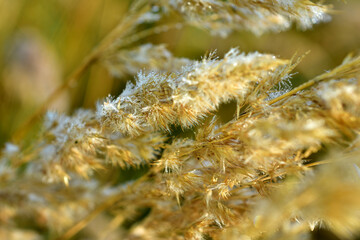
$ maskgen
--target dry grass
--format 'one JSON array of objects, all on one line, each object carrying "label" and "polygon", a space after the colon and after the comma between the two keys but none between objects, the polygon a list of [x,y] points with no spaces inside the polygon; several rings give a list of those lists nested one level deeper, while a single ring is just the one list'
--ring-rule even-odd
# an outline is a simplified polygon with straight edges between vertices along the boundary
[{"label": "dry grass", "polygon": [[[227,37],[232,31],[249,30],[256,34],[285,31],[293,24],[305,30],[320,22],[330,20],[331,6],[306,0],[224,1],[134,0],[121,20],[86,56],[69,76],[38,107],[13,134],[12,141],[5,144],[0,160],[0,239],[237,239],[310,239],[313,229],[328,229],[340,238],[354,239],[360,230],[359,148],[360,112],[360,56],[349,54],[340,65],[309,80],[295,89],[291,85],[294,69],[305,57],[295,55],[288,60],[268,54],[242,52],[237,48],[232,48],[221,58],[213,51],[198,61],[176,57],[162,44],[141,43],[149,36],[191,25],[205,29],[212,34]],[[136,74],[135,83],[128,82],[122,93],[98,102],[96,109],[78,109],[69,115],[48,111],[48,107],[61,97],[74,84],[78,83],[94,65],[100,65],[116,78]],[[225,124],[215,116],[221,105],[231,102],[235,105],[233,118]],[[27,76],[21,64],[4,69],[13,78]],[[42,120],[36,134],[31,133],[41,116]]]}]

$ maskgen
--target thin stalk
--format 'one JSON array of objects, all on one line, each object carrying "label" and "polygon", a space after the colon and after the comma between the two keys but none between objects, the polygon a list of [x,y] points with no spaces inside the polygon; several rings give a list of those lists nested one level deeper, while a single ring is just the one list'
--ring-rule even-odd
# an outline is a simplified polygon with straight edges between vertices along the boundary
[{"label": "thin stalk", "polygon": [[349,54],[343,61],[343,63],[332,70],[324,73],[299,86],[288,92],[276,98],[269,101],[268,104],[270,105],[280,101],[285,98],[297,93],[320,82],[332,80],[333,79],[350,78],[356,75],[360,70],[360,56],[353,58],[352,54]]},{"label": "thin stalk", "polygon": [[113,45],[108,48],[111,50],[114,48],[118,48],[127,46],[133,43],[150,36],[153,35],[160,34],[160,33],[169,31],[171,29],[181,29],[184,25],[181,23],[173,23],[171,24],[167,24],[143,30],[124,39],[119,39],[122,41],[116,42]]},{"label": "thin stalk", "polygon": [[312,86],[319,81],[315,81],[315,79],[313,79],[301,85],[286,93],[280,96],[269,101],[268,104],[271,105],[284,99],[301,91],[307,88]]}]

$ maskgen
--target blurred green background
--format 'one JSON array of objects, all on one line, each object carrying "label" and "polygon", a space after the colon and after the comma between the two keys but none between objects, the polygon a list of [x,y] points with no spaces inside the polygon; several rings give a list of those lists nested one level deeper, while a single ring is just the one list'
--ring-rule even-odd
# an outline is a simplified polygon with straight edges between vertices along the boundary
[{"label": "blurred green background", "polygon": [[[118,22],[127,10],[131,0],[0,0],[0,146],[10,139],[15,130],[31,115],[80,63],[91,50]],[[167,44],[169,50],[177,56],[199,59],[211,51],[217,49],[217,53],[221,56],[232,47],[237,47],[241,50],[247,52],[256,51],[274,54],[283,58],[290,58],[296,52],[300,54],[311,51],[295,71],[299,72],[294,77],[294,86],[337,65],[350,52],[356,52],[360,45],[360,0],[350,0],[345,3],[341,1],[330,1],[336,11],[333,15],[332,21],[314,26],[313,30],[301,31],[294,28],[286,32],[278,33],[269,33],[259,37],[247,32],[235,32],[226,39],[211,36],[207,31],[188,26],[182,29],[172,30],[142,40],[138,44],[150,42]],[[80,107],[94,108],[96,101],[105,97],[110,93],[114,95],[120,93],[126,81],[134,76],[126,76],[122,79],[117,79],[111,76],[101,64],[93,64],[78,82],[62,95],[49,109],[69,113]]]}]

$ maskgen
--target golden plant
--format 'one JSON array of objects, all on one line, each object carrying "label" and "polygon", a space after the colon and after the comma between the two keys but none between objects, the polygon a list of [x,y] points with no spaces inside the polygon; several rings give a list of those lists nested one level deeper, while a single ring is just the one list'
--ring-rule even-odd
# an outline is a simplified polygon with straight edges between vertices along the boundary
[{"label": "golden plant", "polygon": [[[259,35],[268,31],[278,32],[288,29],[293,23],[302,29],[309,29],[313,24],[330,20],[331,6],[306,0],[266,0],[260,1],[238,0],[165,0],[155,1],[135,0],[121,21],[84,60],[81,64],[14,135],[14,142],[6,143],[0,159],[0,238],[7,239],[310,239],[313,229],[326,228],[341,238],[354,239],[360,228],[360,144],[360,56],[348,55],[339,66],[318,76],[295,88],[291,86],[292,72],[304,57],[295,56],[288,60],[268,54],[240,52],[237,48],[232,48],[221,58],[212,52],[199,61],[176,57],[163,45],[135,44],[147,36],[189,24],[208,30],[213,34],[225,37],[233,31],[248,30]],[[122,93],[99,102],[95,110],[80,109],[70,116],[46,110],[48,105],[80,78],[93,63],[103,64],[115,77],[136,74],[136,83],[128,82]],[[214,115],[221,103],[236,102],[236,109],[232,120],[222,124]],[[43,113],[42,129],[28,142],[19,142]],[[183,137],[175,132],[177,127],[185,131],[194,130],[194,134]],[[136,176],[121,178],[134,172]]]}]

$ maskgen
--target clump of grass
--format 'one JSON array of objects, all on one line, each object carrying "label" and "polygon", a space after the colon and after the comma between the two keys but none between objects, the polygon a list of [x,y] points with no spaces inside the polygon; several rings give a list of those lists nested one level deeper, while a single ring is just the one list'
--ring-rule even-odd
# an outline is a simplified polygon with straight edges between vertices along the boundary
[{"label": "clump of grass", "polygon": [[[199,61],[175,57],[162,45],[145,44],[133,47],[137,41],[148,35],[189,24],[204,28],[215,34],[225,36],[231,31],[245,29],[258,34],[268,31],[283,31],[294,22],[303,29],[328,19],[329,6],[305,0],[279,1],[146,1],[138,0],[133,2],[126,16],[100,43],[66,81],[17,133],[17,139],[25,134],[36,118],[44,113],[47,105],[72,83],[76,82],[86,69],[94,63],[104,64],[115,76],[138,73],[135,84],[129,83],[119,96],[111,96],[99,103],[96,110],[80,109],[70,116],[48,111],[44,116],[42,128],[30,144],[7,143],[1,155],[0,168],[1,236],[11,239],[261,239],[302,239],[310,237],[310,232],[316,228],[328,228],[340,237],[351,238],[357,234],[360,226],[359,154],[360,104],[360,57],[349,55],[342,64],[296,88],[291,87],[292,72],[303,57],[295,57],[286,61],[269,54],[239,52],[237,48],[230,49],[222,58],[213,53]],[[235,100],[237,107],[233,119],[226,123],[220,123],[214,115],[221,104]],[[174,125],[184,129],[195,128],[194,137],[182,138],[173,133]],[[136,178],[118,176],[134,172],[139,169]],[[162,19],[174,19],[172,23],[163,25]],[[144,30],[143,24],[160,23]],[[312,159],[313,154],[323,152],[323,157]]]}]

